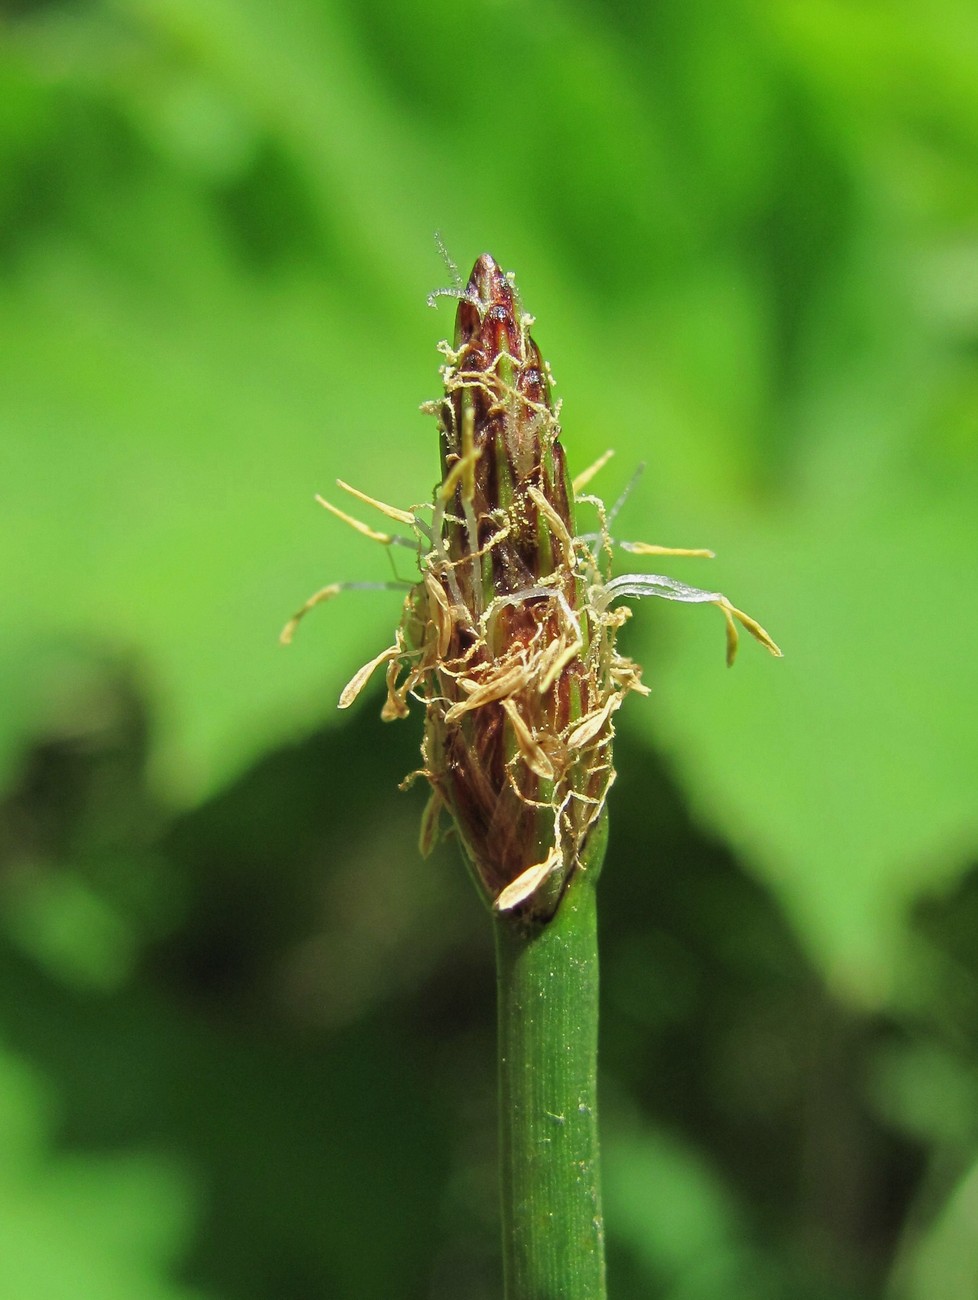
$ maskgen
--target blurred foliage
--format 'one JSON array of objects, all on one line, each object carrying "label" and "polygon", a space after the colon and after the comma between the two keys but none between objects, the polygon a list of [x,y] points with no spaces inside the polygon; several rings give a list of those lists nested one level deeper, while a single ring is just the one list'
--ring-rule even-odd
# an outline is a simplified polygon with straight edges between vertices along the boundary
[{"label": "blurred foliage", "polygon": [[485,248],[513,268],[557,378],[572,469],[617,449],[595,488],[614,500],[641,461],[649,464],[620,515],[624,536],[718,550],[712,571],[677,560],[674,574],[725,591],[767,625],[787,651],[780,664],[745,646],[733,675],[724,671],[720,619],[707,610],[640,609],[626,635],[655,692],[624,711],[603,902],[606,1174],[613,1294],[686,1300],[957,1300],[974,1294],[978,1137],[978,741],[972,553],[978,493],[978,24],[970,0],[839,3],[545,3],[540,6],[229,0],[17,0],[0,10],[0,482],[5,625],[0,643],[0,1123],[8,1156],[0,1189],[0,1290],[11,1295],[491,1297],[497,1294],[490,936],[450,845],[424,865],[414,855],[419,799],[394,789],[416,760],[417,725],[383,729],[368,698],[339,726],[332,705],[344,680],[388,641],[398,596],[355,592],[316,614],[286,654],[275,638],[288,613],[325,581],[390,577],[390,558],[311,503],[338,476],[399,505],[426,500],[437,469],[434,430],[417,405],[437,392],[435,340],[450,332],[451,303],[428,313],[424,295],[447,280],[431,235],[439,229],[463,267]]}]

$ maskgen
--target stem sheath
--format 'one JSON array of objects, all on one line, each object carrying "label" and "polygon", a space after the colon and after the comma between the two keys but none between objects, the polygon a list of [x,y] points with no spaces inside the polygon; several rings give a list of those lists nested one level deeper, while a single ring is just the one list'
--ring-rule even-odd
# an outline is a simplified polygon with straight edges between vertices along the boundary
[{"label": "stem sheath", "polygon": [[598,1017],[598,976],[595,887],[600,861],[592,861],[590,870],[577,872],[550,923],[530,929],[502,914],[495,921],[498,987],[503,1246],[506,1300],[603,1300],[605,1294],[604,1228],[601,1210],[596,1092]]}]

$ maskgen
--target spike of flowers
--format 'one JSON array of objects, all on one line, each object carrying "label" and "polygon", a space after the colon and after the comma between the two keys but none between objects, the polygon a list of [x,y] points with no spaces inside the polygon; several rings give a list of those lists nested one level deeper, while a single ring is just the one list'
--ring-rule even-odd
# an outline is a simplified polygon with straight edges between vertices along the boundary
[{"label": "spike of flowers", "polygon": [[[409,592],[395,642],[357,673],[340,698],[342,707],[351,703],[376,667],[386,662],[388,693],[382,716],[387,720],[406,715],[408,695],[421,700],[426,710],[422,773],[433,789],[423,824],[422,848],[433,842],[441,809],[449,811],[484,897],[497,908],[540,922],[552,914],[573,874],[582,868],[613,778],[613,716],[629,691],[645,692],[638,667],[616,650],[616,636],[630,611],[616,600],[645,595],[720,606],[727,623],[729,661],[736,650],[738,622],[774,654],[781,652],[762,627],[718,593],[698,590],[661,575],[611,575],[612,545],[603,504],[594,496],[579,497],[597,510],[599,531],[584,537],[576,532],[574,491],[567,473],[548,368],[528,330],[533,320],[519,309],[512,282],[489,255],[480,256],[458,305],[454,343],[442,343],[444,397],[426,407],[439,418],[442,479],[432,506],[399,511],[341,483],[346,491],[390,517],[414,525],[422,579]],[[402,539],[379,533],[322,501],[350,526],[388,544]],[[632,544],[636,554],[711,554]],[[327,587],[308,606],[334,593]]]}]

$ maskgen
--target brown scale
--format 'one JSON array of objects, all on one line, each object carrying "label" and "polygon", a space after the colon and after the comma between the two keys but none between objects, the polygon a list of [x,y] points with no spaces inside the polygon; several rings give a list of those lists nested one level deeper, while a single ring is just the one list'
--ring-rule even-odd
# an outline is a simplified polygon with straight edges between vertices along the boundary
[{"label": "brown scale", "polygon": [[[490,647],[472,639],[477,612],[495,596],[531,589],[556,571],[563,571],[562,595],[571,606],[576,606],[576,584],[552,528],[544,522],[528,488],[538,488],[573,537],[572,511],[546,367],[517,310],[511,285],[491,256],[478,259],[456,316],[455,362],[449,375],[442,432],[443,473],[449,474],[463,452],[465,408],[470,408],[472,446],[478,455],[468,480],[460,479],[445,532],[459,588],[474,620],[470,625],[455,621],[445,659],[452,672],[440,672],[428,713],[430,774],[457,821],[462,835],[491,894],[496,895],[534,863],[544,859],[553,843],[553,817],[546,812],[551,796],[544,780],[523,761],[514,761],[513,729],[502,703],[488,702],[447,726],[444,713],[466,696],[453,674],[457,669],[474,681],[493,672],[499,655],[511,663],[561,638],[561,618],[551,598],[541,595],[498,609]],[[588,711],[593,692],[587,670],[579,659],[566,666],[559,680],[543,695],[533,679],[508,695],[531,733],[553,744],[573,719]],[[492,590],[476,597],[471,584],[484,582],[481,557],[469,565],[469,527],[474,520],[477,547],[491,556]],[[603,797],[606,775],[581,772],[574,785],[596,799]],[[580,755],[552,754],[558,786],[580,767]],[[576,841],[575,825],[587,814],[572,800],[567,828],[571,843]],[[549,539],[549,555],[541,543],[541,530]],[[500,504],[509,497],[505,516]]]},{"label": "brown scale", "polygon": [[[501,528],[496,508],[501,498],[498,451],[505,451],[514,498],[508,517],[508,535],[492,549],[493,586],[497,595],[523,590],[554,569],[552,563],[541,568],[538,511],[525,491],[531,484],[543,492],[572,533],[571,512],[566,490],[563,451],[558,442],[545,366],[540,351],[519,320],[511,284],[490,255],[483,255],[476,263],[456,318],[457,372],[483,380],[465,384],[449,393],[452,429],[443,430],[446,472],[460,453],[464,406],[470,403],[473,415],[473,444],[480,454],[474,473],[474,494],[470,505],[477,524],[477,544],[481,550]],[[447,527],[454,554],[463,555],[470,549],[465,527],[460,523]],[[504,353],[512,358],[513,382],[507,387],[497,369],[498,358]],[[553,482],[544,472],[542,462],[549,442],[554,466]],[[465,516],[461,484],[455,495],[454,510],[459,521]]]}]

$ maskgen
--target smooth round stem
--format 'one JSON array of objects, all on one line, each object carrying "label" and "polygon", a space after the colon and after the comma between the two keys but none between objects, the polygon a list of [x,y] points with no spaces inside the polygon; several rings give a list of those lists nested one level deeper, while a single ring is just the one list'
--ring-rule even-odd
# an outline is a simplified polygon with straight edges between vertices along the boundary
[{"label": "smooth round stem", "polygon": [[600,862],[592,863],[595,869],[577,872],[551,922],[528,930],[503,915],[495,921],[498,983],[502,1213],[506,1300],[602,1300],[606,1296],[603,1224],[600,1193],[597,1106],[598,977],[595,884]]}]

